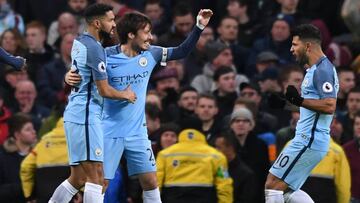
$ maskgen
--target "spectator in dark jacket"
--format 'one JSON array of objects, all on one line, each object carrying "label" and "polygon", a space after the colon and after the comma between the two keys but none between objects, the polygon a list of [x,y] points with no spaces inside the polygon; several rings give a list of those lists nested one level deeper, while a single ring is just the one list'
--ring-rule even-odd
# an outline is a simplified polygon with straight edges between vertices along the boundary
[{"label": "spectator in dark jacket", "polygon": [[6,140],[4,144],[0,149],[0,196],[1,202],[21,203],[25,202],[25,199],[22,190],[19,172],[20,170],[20,163],[24,158],[30,151],[32,145],[36,143],[36,132],[34,129],[32,122],[31,117],[27,115],[22,113],[18,113],[13,116],[9,121],[9,129],[10,137]]}]

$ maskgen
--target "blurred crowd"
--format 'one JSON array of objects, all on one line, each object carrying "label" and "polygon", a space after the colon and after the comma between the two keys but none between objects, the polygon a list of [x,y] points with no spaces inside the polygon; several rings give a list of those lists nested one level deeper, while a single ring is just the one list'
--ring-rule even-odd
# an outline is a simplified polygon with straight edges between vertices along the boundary
[{"label": "blurred crowd", "polygon": [[[339,89],[336,114],[331,126],[332,141],[327,155],[314,170],[302,188],[317,202],[336,203],[360,202],[360,1],[354,0],[199,0],[0,0],[0,46],[9,53],[26,58],[28,66],[26,71],[16,71],[8,65],[0,64],[0,202],[47,202],[57,185],[67,177],[69,172],[62,116],[70,89],[64,83],[64,76],[71,66],[71,50],[73,40],[86,29],[82,12],[90,4],[97,2],[111,4],[118,19],[126,12],[141,11],[152,20],[153,45],[168,47],[179,45],[193,29],[197,12],[202,8],[211,8],[214,13],[209,26],[204,29],[196,46],[189,56],[182,60],[167,62],[165,69],[159,65],[152,74],[146,100],[146,114],[148,133],[157,159],[159,184],[164,202],[189,202],[205,191],[196,182],[197,173],[212,189],[207,202],[228,202],[226,196],[231,194],[234,202],[263,202],[264,185],[269,168],[287,142],[293,138],[299,115],[298,108],[291,111],[276,108],[270,97],[275,94],[283,95],[288,85],[294,85],[299,91],[306,70],[296,64],[290,50],[292,44],[291,29],[302,23],[311,23],[320,29],[322,36],[322,47],[328,57],[336,67],[339,79]],[[165,175],[175,167],[184,167],[193,161],[190,155],[188,162],[170,158],[178,149],[183,153],[196,154],[201,157],[211,153],[227,166],[227,170],[201,173],[206,167],[191,167],[187,170],[182,169],[181,181],[189,181],[182,189],[168,187],[172,181],[180,181]],[[141,202],[141,188],[136,177],[126,177],[126,160],[123,161],[105,196],[105,202]],[[214,174],[231,177],[233,181],[230,186],[215,180]],[[119,43],[115,36],[111,41],[105,42],[104,47]],[[175,200],[178,193],[190,197]],[[72,202],[82,202],[80,193]],[[233,193],[226,192],[228,187],[232,187]],[[195,142],[190,148],[186,142]],[[213,163],[204,162],[209,168]],[[207,146],[206,150],[201,150],[203,145]],[[188,129],[197,129],[193,133]]]}]

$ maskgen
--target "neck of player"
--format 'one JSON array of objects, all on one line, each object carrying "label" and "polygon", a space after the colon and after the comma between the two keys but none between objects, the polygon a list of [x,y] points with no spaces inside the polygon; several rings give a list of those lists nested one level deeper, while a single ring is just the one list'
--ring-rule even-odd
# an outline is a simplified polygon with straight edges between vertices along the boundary
[{"label": "neck of player", "polygon": [[121,48],[121,52],[123,52],[126,56],[131,57],[137,56],[140,52],[140,50],[136,50],[132,45],[131,47],[131,43],[125,43],[127,44],[123,44],[119,47]]},{"label": "neck of player", "polygon": [[88,33],[94,37],[97,41],[101,42],[102,38],[101,40],[99,32],[95,27],[91,26],[88,26],[87,31]]},{"label": "neck of player", "polygon": [[317,48],[311,50],[311,53],[309,53],[309,65],[308,63],[309,67],[310,67],[317,63],[321,57],[325,56],[325,55],[322,50],[320,46],[319,47],[315,47]]}]

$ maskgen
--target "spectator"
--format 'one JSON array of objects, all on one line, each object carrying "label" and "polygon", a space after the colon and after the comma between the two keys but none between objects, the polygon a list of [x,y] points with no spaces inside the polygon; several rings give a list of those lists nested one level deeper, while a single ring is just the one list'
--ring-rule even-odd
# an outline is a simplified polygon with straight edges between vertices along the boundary
[{"label": "spectator", "polygon": [[16,85],[15,96],[17,103],[16,107],[15,107],[11,110],[14,112],[18,112],[27,113],[31,115],[34,126],[36,130],[39,130],[41,126],[42,122],[42,120],[48,116],[49,116],[50,112],[50,110],[36,102],[37,93],[33,82],[28,80],[22,80],[24,81],[19,81]]},{"label": "spectator", "polygon": [[[252,78],[256,78],[254,79],[257,80],[259,76],[257,75],[256,74],[260,74],[268,68],[270,67],[274,67],[278,66],[279,62],[279,60],[278,56],[274,53],[270,51],[263,51],[258,54],[256,58],[256,62],[255,66],[256,68],[255,76]],[[251,75],[254,74],[254,70],[246,70],[246,73]]]},{"label": "spectator", "polygon": [[177,46],[186,39],[186,36],[190,33],[195,22],[194,23],[194,18],[190,8],[187,4],[183,3],[178,3],[174,9],[173,12],[173,24],[169,30],[164,34],[159,37],[157,45],[165,47],[173,47]]},{"label": "spectator", "polygon": [[28,72],[31,80],[36,84],[38,80],[38,75],[43,65],[48,62],[52,60],[54,56],[54,53],[51,47],[45,44],[46,40],[46,27],[40,22],[34,21],[28,24],[27,23],[25,34],[26,32],[26,41],[28,48],[25,58],[27,59],[28,68]]},{"label": "spectator", "polygon": [[343,136],[343,132],[344,132],[342,123],[338,121],[338,116],[334,115],[332,122],[330,126],[330,134],[332,138],[337,144],[341,144],[341,140]]},{"label": "spectator", "polygon": [[[207,56],[210,61],[204,65],[203,70],[203,74],[197,75],[191,83],[191,87],[192,86],[197,89],[200,94],[206,93],[210,93],[216,90],[216,85],[213,79],[214,73],[216,70],[222,67],[231,67],[235,72],[235,68],[233,63],[233,59],[230,47],[220,42],[215,41],[213,42],[208,42],[205,47]],[[248,82],[248,78],[243,75],[237,74],[235,79],[237,88],[240,84],[244,82]]]},{"label": "spectator", "polygon": [[148,133],[148,137],[151,142],[152,146],[152,148],[156,148],[157,142],[159,138],[160,134],[159,135],[160,124],[161,126],[160,115],[161,111],[159,107],[154,104],[150,103],[146,103],[145,109],[146,123],[147,131]]},{"label": "spectator", "polygon": [[[50,28],[49,29],[49,34],[47,37],[47,41],[50,46],[55,50],[60,51],[60,45],[62,40],[67,33],[71,33],[75,35],[79,34],[79,25],[77,20],[75,16],[72,14],[68,12],[64,12],[62,13],[61,13],[56,21],[52,23]],[[51,31],[56,28],[56,31]]]},{"label": "spectator", "polygon": [[218,106],[216,100],[216,99],[213,95],[209,94],[203,94],[198,97],[198,98],[195,110],[195,113],[202,123],[202,131],[206,137],[206,139],[209,145],[214,146],[215,146],[215,140],[218,134],[221,132],[222,126],[221,120],[219,120],[216,116],[218,113]]},{"label": "spectator", "polygon": [[259,83],[261,90],[261,91],[263,94],[272,93],[278,93],[282,92],[282,89],[279,83],[278,82],[278,72],[279,72],[276,67],[270,67],[266,69],[259,75]]},{"label": "spectator", "polygon": [[252,131],[255,126],[255,121],[251,112],[246,108],[240,108],[231,113],[230,127],[235,136],[237,140],[237,152],[240,158],[255,172],[257,179],[256,199],[254,199],[254,202],[264,202],[263,198],[264,189],[263,184],[264,186],[269,166],[269,160],[268,149],[265,143],[256,136]]},{"label": "spectator", "polygon": [[38,203],[47,203],[56,187],[68,177],[70,173],[70,168],[68,165],[68,155],[66,145],[65,132],[63,128],[63,118],[59,119],[55,128],[42,137],[40,141],[25,158],[21,164],[20,175],[23,190],[25,198],[29,201],[34,199]]},{"label": "spectator", "polygon": [[239,24],[236,18],[230,16],[226,16],[221,19],[219,26],[217,28],[218,37],[217,41],[221,42],[227,45],[231,48],[231,52],[232,52],[234,64],[236,67],[237,72],[241,73],[245,73],[245,68],[247,61],[249,53],[249,50],[238,43],[238,24]]},{"label": "spectator", "polygon": [[[170,89],[173,91],[171,93],[177,94],[180,88],[180,83],[179,83],[177,71],[174,69],[168,68],[164,68],[154,73],[152,77],[152,81],[155,85],[155,89],[158,94],[162,99],[166,99],[167,96],[169,100],[170,99],[172,98],[170,97],[175,95],[167,95],[171,92],[167,91]],[[176,101],[177,97],[173,98],[172,99]],[[163,106],[167,106],[167,104],[163,104]]]},{"label": "spectator", "polygon": [[24,33],[24,23],[23,19],[21,15],[15,13],[15,12],[11,7],[7,0],[1,0],[0,3],[0,21],[2,22],[0,26],[0,34],[1,34],[6,30],[10,28],[13,28],[18,30],[22,33]]},{"label": "spectator", "polygon": [[343,4],[342,3],[341,14],[342,19],[343,17],[344,22],[347,26],[347,27],[351,32],[355,40],[353,41],[358,41],[360,38],[360,30],[358,24],[359,26],[360,20],[360,14],[358,11],[359,6],[359,2],[355,0],[345,0]]},{"label": "spectator", "polygon": [[166,65],[166,68],[171,68],[175,69],[177,73],[178,79],[180,81],[180,85],[183,86],[187,86],[189,83],[188,78],[185,77],[186,73],[187,75],[184,65],[184,60],[180,59],[181,60],[176,60],[168,61]]},{"label": "spectator", "polygon": [[278,1],[280,5],[280,10],[278,13],[291,16],[293,17],[295,26],[296,25],[299,25],[307,22],[308,21],[310,20],[305,17],[305,16],[298,8],[298,6],[299,0],[282,0]]},{"label": "spectator", "polygon": [[193,202],[224,203],[233,202],[233,193],[232,180],[229,176],[226,158],[219,152],[206,144],[205,136],[199,131],[192,129],[186,129],[179,133],[179,143],[173,145],[159,152],[157,159],[157,174],[159,186],[161,190],[162,202],[171,202],[184,203]]},{"label": "spectator", "polygon": [[290,31],[294,23],[293,17],[286,15],[278,15],[272,23],[270,33],[263,38],[256,40],[252,48],[248,61],[248,65],[247,70],[255,70],[256,57],[260,52],[265,51],[271,51],[275,53],[279,58],[280,64],[292,63],[293,59],[292,55],[289,51],[291,46],[291,42]]},{"label": "spectator", "polygon": [[64,84],[64,78],[65,74],[68,70],[71,65],[71,50],[73,42],[77,35],[70,33],[68,33],[63,36],[60,47],[60,58],[55,58],[48,63],[44,65],[39,74],[37,88],[39,91],[39,98],[41,103],[51,109],[55,104],[60,103],[65,103],[66,100]]},{"label": "spectator", "polygon": [[164,13],[164,9],[161,4],[161,1],[159,0],[149,0],[147,1],[146,1],[144,9],[144,14],[149,17],[152,23],[152,30],[154,34],[153,37],[155,37],[154,42],[152,42],[156,44],[156,38],[160,36],[165,33],[168,29],[169,27],[168,23],[165,18]]},{"label": "spectator", "polygon": [[19,81],[28,80],[28,75],[26,71],[17,71],[13,68],[9,66],[5,66],[5,70],[4,70],[0,81],[1,83],[2,88],[4,97],[3,98],[5,103],[8,107],[12,108],[16,105],[16,100],[14,96],[15,94],[15,88],[17,84]]},{"label": "spectator", "polygon": [[244,83],[240,85],[240,97],[248,99],[254,102],[255,102],[256,106],[255,115],[256,119],[255,120],[256,124],[254,130],[254,134],[260,134],[268,132],[275,132],[277,128],[278,124],[277,118],[271,114],[265,111],[264,106],[263,96],[261,93],[259,85],[256,83]]},{"label": "spectator", "polygon": [[163,123],[159,129],[159,135],[156,146],[156,149],[153,149],[153,150],[155,157],[157,156],[158,152],[169,147],[178,142],[178,134],[180,130],[179,126],[177,124],[173,123]]},{"label": "spectator", "polygon": [[337,69],[337,71],[339,82],[339,90],[337,100],[337,104],[336,108],[337,114],[345,114],[346,112],[346,102],[347,96],[350,90],[355,87],[355,73],[350,69],[342,67],[341,67]]},{"label": "spectator", "polygon": [[353,129],[355,115],[360,109],[360,87],[356,86],[349,91],[347,98],[346,107],[347,105],[347,113],[340,117],[339,115],[339,120],[342,124],[344,129],[344,133],[341,139],[341,143],[344,144],[349,141],[353,140],[354,130],[353,132],[354,128]]},{"label": "spectator", "polygon": [[252,13],[251,12],[251,1],[245,0],[229,0],[228,2],[227,9],[228,15],[237,19],[238,23],[239,23],[238,28],[238,36],[237,38],[240,44],[244,46],[249,48],[252,46],[255,39],[259,33],[258,32],[260,25],[256,23]]},{"label": "spectator", "polygon": [[26,155],[30,153],[32,145],[36,144],[36,132],[33,127],[31,119],[28,115],[22,113],[18,113],[11,117],[9,121],[9,138],[5,141],[4,145],[0,147],[0,197],[1,201],[6,202],[17,203],[21,203],[26,202],[22,191],[20,177],[20,162],[24,159]]},{"label": "spectator", "polygon": [[7,138],[9,133],[8,128],[8,121],[12,114],[10,110],[8,108],[4,103],[3,95],[3,91],[4,90],[0,89],[0,146],[3,145],[4,142]]},{"label": "spectator", "polygon": [[353,139],[344,145],[343,146],[344,150],[349,161],[351,173],[351,201],[352,203],[356,203],[360,201],[360,153],[359,149],[360,143],[360,113],[359,111],[355,114],[354,119],[354,123],[353,128],[354,134],[354,139]]},{"label": "spectator", "polygon": [[236,100],[238,96],[236,91],[236,87],[235,80],[236,74],[234,70],[232,68],[228,67],[220,67],[220,68],[216,70],[214,74],[213,79],[216,85],[216,89],[213,93],[216,99],[219,110],[217,115],[219,118],[221,120],[232,112],[234,106],[235,100]]},{"label": "spectator", "polygon": [[1,34],[0,39],[0,45],[4,50],[13,55],[18,56],[24,56],[25,52],[26,46],[23,36],[21,35],[17,29],[7,29]]},{"label": "spectator", "polygon": [[232,133],[221,133],[221,135],[216,138],[215,145],[218,150],[224,154],[227,159],[229,163],[229,174],[233,181],[233,186],[234,190],[233,195],[234,199],[234,203],[252,203],[256,197],[256,191],[258,187],[255,174],[239,157],[236,152],[236,144],[237,140]]}]

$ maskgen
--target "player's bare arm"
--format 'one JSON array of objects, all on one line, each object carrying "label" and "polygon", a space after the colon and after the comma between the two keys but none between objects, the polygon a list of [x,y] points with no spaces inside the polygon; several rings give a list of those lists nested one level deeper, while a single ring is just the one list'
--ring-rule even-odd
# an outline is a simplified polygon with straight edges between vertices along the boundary
[{"label": "player's bare arm", "polygon": [[336,99],[334,98],[327,98],[323,99],[304,99],[303,104],[302,102],[302,107],[321,113],[328,114],[332,114],[335,112],[336,106]]},{"label": "player's bare arm", "polygon": [[137,98],[135,93],[131,90],[130,86],[126,86],[128,87],[124,90],[123,91],[119,91],[115,89],[109,85],[107,80],[97,80],[95,81],[100,95],[103,97],[113,99],[118,99],[122,100],[123,99],[133,103],[135,102]]},{"label": "player's bare arm", "polygon": [[301,106],[308,109],[321,113],[328,114],[332,114],[335,112],[336,106],[336,99],[334,98],[314,99],[305,99],[299,94],[297,90],[294,86],[290,85],[288,87],[285,95],[287,100],[291,103],[297,106]]}]

